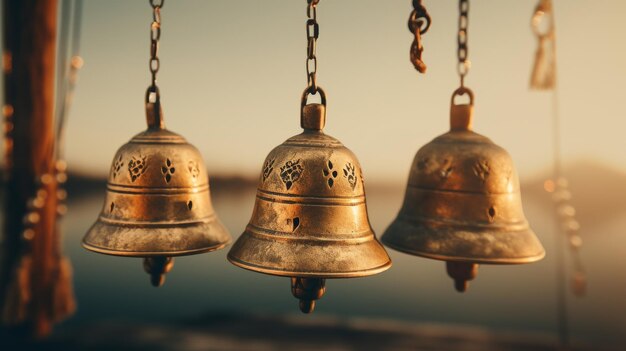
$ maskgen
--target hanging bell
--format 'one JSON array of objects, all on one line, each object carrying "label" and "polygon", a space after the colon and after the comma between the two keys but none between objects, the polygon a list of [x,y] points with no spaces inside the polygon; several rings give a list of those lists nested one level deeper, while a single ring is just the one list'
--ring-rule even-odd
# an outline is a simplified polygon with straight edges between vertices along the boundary
[{"label": "hanging bell", "polygon": [[208,178],[201,154],[181,136],[165,129],[158,95],[155,103],[146,102],[148,129],[134,137],[117,151],[113,161],[108,179],[104,205],[99,217],[84,237],[83,245],[86,249],[103,254],[144,258],[144,268],[150,274],[153,286],[161,286],[164,281],[164,274],[171,270],[173,263],[172,257],[202,253],[222,248],[230,242],[230,235],[218,218],[211,203]]},{"label": "hanging bell", "polygon": [[[523,214],[518,176],[509,154],[489,139],[472,131],[473,97],[471,90],[463,87],[453,93],[450,116],[451,130],[422,147],[415,156],[410,172],[403,205],[398,215],[381,237],[384,244],[401,252],[446,261],[448,274],[455,280],[455,286],[458,291],[465,291],[469,281],[477,275],[477,264],[515,264],[530,263],[542,259],[545,254],[544,249]],[[468,94],[471,103],[456,105],[454,98]]]},{"label": "hanging bell", "polygon": [[325,291],[325,278],[346,278],[367,276],[382,272],[391,266],[391,261],[382,245],[377,241],[368,219],[361,168],[355,155],[339,141],[323,132],[326,112],[326,98],[323,90],[318,88],[321,98],[321,104],[306,104],[309,88],[303,93],[301,109],[301,125],[304,132],[289,139],[271,151],[267,157],[260,177],[255,204],[251,220],[228,254],[229,261],[235,265],[253,271],[274,275],[291,277],[292,294],[300,300],[300,310],[305,313],[312,313],[317,299],[321,298]]}]

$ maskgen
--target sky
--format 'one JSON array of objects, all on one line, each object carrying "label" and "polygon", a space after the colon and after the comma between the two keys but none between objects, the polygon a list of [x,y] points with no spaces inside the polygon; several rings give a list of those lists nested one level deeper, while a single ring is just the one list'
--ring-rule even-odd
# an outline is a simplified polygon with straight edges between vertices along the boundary
[{"label": "sky", "polygon": [[[268,151],[289,137],[299,133],[299,98],[306,85],[306,2],[290,0],[214,0],[208,1],[168,0],[162,10],[161,67],[158,77],[167,128],[181,134],[202,151],[210,174],[256,176]],[[417,74],[408,59],[412,36],[406,26],[411,7],[411,0],[322,0],[318,7],[318,83],[328,95],[326,133],[336,137],[357,154],[369,182],[405,182],[413,156],[420,146],[447,131],[450,95],[459,85],[456,67],[457,0],[423,0],[434,22],[424,37],[424,59],[429,68],[425,75]],[[107,174],[113,156],[118,147],[146,128],[143,98],[149,82],[149,27],[153,16],[147,0],[85,1],[81,45],[84,62],[67,128],[67,159],[72,170],[100,175]],[[551,93],[531,91],[527,88],[537,42],[529,27],[536,0],[475,0],[470,2],[469,27],[469,58],[473,64],[465,83],[476,93],[474,129],[509,150],[522,178],[544,173],[551,166]],[[562,148],[566,162],[592,158],[626,171],[624,102],[626,62],[622,24],[626,11],[626,0],[555,0],[558,60],[559,105],[563,122]]]}]

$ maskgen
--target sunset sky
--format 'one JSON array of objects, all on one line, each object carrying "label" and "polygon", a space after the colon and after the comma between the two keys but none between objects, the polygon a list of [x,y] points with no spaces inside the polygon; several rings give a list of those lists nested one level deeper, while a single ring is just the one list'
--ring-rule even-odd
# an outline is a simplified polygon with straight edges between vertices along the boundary
[{"label": "sunset sky", "polygon": [[[211,175],[257,175],[268,151],[299,131],[299,98],[306,84],[305,64],[306,46],[306,2],[289,0],[245,0],[167,1],[162,11],[161,70],[158,75],[167,126],[197,146],[203,154]],[[434,22],[424,40],[427,75],[419,75],[408,61],[411,38],[406,22],[412,6],[410,0],[321,0],[318,10],[320,30],[317,53],[319,64],[318,82],[328,93],[327,133],[338,138],[359,156],[366,178],[372,182],[404,182],[413,156],[419,147],[447,130],[450,95],[459,84],[456,69],[457,0],[424,0]],[[116,149],[146,127],[142,101],[149,82],[148,60],[151,11],[147,1],[116,1],[85,1],[81,48],[85,60],[67,130],[67,157],[73,170],[106,175]],[[528,91],[528,81],[537,42],[529,27],[536,0],[471,0],[469,24],[469,58],[473,65],[466,81],[476,94],[475,129],[511,152],[522,178],[546,171],[551,163],[551,93]],[[560,104],[563,121],[563,151],[567,161],[590,157],[626,171],[624,99],[626,62],[622,24],[626,11],[625,0],[555,0]]]}]

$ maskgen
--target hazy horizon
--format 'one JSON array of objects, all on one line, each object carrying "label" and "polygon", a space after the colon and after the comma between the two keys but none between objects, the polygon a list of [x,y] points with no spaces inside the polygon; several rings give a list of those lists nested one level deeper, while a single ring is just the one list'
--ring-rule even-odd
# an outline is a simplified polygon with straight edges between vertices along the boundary
[{"label": "hazy horizon", "polygon": [[[163,28],[160,51],[161,67],[158,77],[167,125],[199,148],[212,175],[256,176],[268,151],[299,131],[299,97],[305,86],[305,2],[273,0],[263,1],[188,1],[168,2],[162,10]],[[411,8],[410,1],[341,0],[320,2],[319,9],[320,37],[318,43],[319,83],[328,93],[327,133],[336,137],[355,152],[370,183],[405,182],[414,154],[421,146],[447,130],[450,94],[459,85],[455,65],[456,54],[457,6],[456,1],[424,1],[434,21],[424,40],[424,59],[428,66],[427,75],[417,74],[407,58],[412,38],[405,25]],[[142,99],[149,82],[148,62],[150,9],[146,1],[85,1],[81,45],[84,60],[67,129],[67,159],[73,171],[106,175],[116,149],[146,127]],[[528,83],[537,42],[528,25],[536,0],[510,1],[483,0],[471,2],[469,26],[469,58],[473,64],[466,83],[476,94],[475,130],[510,151],[522,180],[544,173],[552,165],[551,93],[529,91]],[[626,1],[555,0],[560,106],[563,123],[562,145],[566,163],[589,158],[626,171],[626,155],[618,145],[623,133],[622,100],[626,55],[613,28],[619,28],[626,6]]]}]

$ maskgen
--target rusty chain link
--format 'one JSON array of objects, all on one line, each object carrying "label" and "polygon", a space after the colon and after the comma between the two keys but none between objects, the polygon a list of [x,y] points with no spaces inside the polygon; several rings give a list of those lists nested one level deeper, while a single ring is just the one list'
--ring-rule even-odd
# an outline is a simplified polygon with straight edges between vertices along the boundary
[{"label": "rusty chain link", "polygon": [[317,12],[317,6],[320,0],[307,0],[308,7],[307,8],[307,16],[308,18],[306,23],[307,41],[307,57],[306,61],[307,79],[308,88],[312,94],[316,94],[318,90],[317,81],[317,68],[316,45],[319,34],[319,25],[316,18]]},{"label": "rusty chain link", "polygon": [[159,42],[161,34],[161,9],[164,4],[164,0],[157,1],[151,0],[149,2],[153,10],[153,20],[150,29],[150,52],[149,69],[151,73],[151,84],[148,89],[147,100],[151,93],[157,94],[156,95],[157,100],[159,93],[156,83],[156,76],[160,67],[160,60],[158,56]]},{"label": "rusty chain link", "polygon": [[410,61],[418,72],[425,73],[427,68],[422,59],[423,46],[421,36],[427,32],[431,24],[431,17],[422,3],[422,0],[413,0],[412,2],[414,10],[411,13],[408,22],[409,31],[414,34],[414,40],[410,49]]},{"label": "rusty chain link", "polygon": [[459,25],[458,34],[458,47],[457,51],[458,59],[458,67],[457,67],[461,82],[461,87],[464,87],[464,79],[470,69],[471,63],[468,59],[468,22],[469,0],[459,0],[459,18],[458,27]]}]

